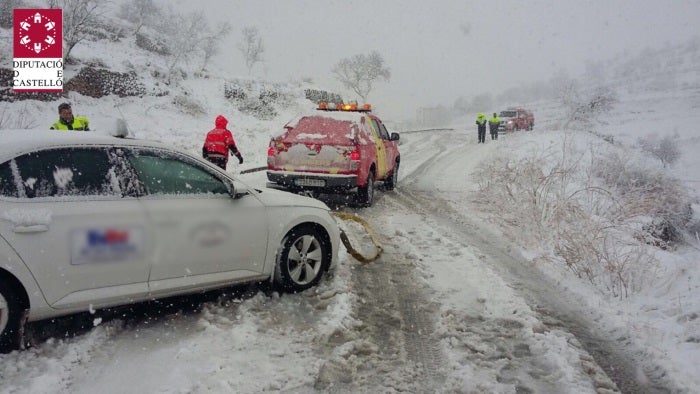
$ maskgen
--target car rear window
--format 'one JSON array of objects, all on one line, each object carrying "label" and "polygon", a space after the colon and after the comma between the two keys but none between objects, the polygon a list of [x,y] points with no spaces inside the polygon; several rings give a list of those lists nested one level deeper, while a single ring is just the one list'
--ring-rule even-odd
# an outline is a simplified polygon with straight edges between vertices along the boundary
[{"label": "car rear window", "polygon": [[73,196],[102,195],[121,195],[118,184],[115,180],[114,172],[105,149],[97,148],[84,148],[69,148],[53,149],[29,153],[15,158],[19,176],[21,181],[22,194],[29,198],[42,197]]}]

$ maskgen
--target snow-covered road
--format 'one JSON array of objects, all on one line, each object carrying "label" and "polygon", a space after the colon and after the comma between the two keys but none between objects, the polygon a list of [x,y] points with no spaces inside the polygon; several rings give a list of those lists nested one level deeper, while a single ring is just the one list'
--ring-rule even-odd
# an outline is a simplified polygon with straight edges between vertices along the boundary
[{"label": "snow-covered road", "polygon": [[[379,193],[375,206],[365,209],[346,208],[371,222],[386,251],[378,261],[364,265],[343,253],[336,273],[317,288],[302,294],[281,296],[267,292],[244,293],[241,289],[205,300],[181,301],[146,305],[118,319],[101,319],[100,313],[82,319],[84,324],[96,326],[85,333],[81,330],[57,330],[55,334],[68,337],[44,340],[31,349],[0,356],[0,393],[41,392],[65,393],[178,392],[400,392],[581,393],[622,392],[664,392],[668,384],[650,375],[619,351],[615,341],[605,342],[602,335],[583,324],[596,316],[551,284],[485,222],[470,199],[475,186],[469,175],[478,163],[509,139],[478,145],[462,130],[403,133],[400,183],[395,191]],[[350,223],[341,223],[357,245],[368,245],[363,229]],[[251,183],[265,182],[262,173],[248,175]]]},{"label": "snow-covered road", "polygon": [[[424,299],[415,300],[415,307],[432,310],[434,325],[422,334],[437,344],[444,358],[438,367],[443,377],[439,385],[416,391],[457,392],[464,390],[475,390],[479,392],[573,392],[616,391],[616,386],[583,349],[574,336],[562,328],[541,320],[539,314],[522,297],[523,280],[515,282],[498,271],[503,255],[508,255],[517,264],[525,264],[525,260],[492,233],[492,229],[478,221],[477,209],[470,201],[475,186],[469,174],[504,141],[491,141],[485,145],[476,145],[465,132],[446,130],[404,134],[401,186],[395,192],[383,195],[376,206],[368,210],[367,216],[378,218],[375,225],[390,241],[386,250],[396,249],[391,257],[385,257],[384,264],[391,266],[405,258],[413,269],[411,284],[421,288]],[[546,283],[536,282],[534,277],[525,286],[540,287]],[[371,210],[380,210],[382,214],[375,214]]]}]

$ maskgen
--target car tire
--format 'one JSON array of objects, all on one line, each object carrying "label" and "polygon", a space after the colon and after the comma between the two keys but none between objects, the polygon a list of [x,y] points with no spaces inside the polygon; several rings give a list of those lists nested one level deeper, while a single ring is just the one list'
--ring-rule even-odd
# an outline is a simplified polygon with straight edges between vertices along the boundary
[{"label": "car tire", "polygon": [[388,190],[392,190],[396,187],[398,180],[399,163],[400,162],[396,161],[391,176],[386,180],[385,185],[385,189]]},{"label": "car tire", "polygon": [[331,244],[320,231],[312,226],[304,225],[292,229],[284,238],[281,243],[280,252],[277,256],[275,282],[283,291],[294,293],[302,291],[315,286],[320,281],[323,274],[327,269],[330,263],[331,254]]},{"label": "car tire", "polygon": [[15,287],[6,279],[0,276],[0,353],[6,353],[20,348],[21,340],[21,323],[24,309],[22,306],[21,299]]},{"label": "car tire", "polygon": [[375,178],[374,173],[371,169],[370,171],[367,180],[366,186],[358,187],[358,200],[361,205],[367,207],[371,206],[373,202],[374,196],[374,182]]}]

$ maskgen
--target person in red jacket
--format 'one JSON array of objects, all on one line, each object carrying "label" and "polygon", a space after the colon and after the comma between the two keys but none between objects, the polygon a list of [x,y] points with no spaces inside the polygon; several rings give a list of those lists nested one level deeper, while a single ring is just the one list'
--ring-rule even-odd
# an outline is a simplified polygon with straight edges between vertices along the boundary
[{"label": "person in red jacket", "polygon": [[223,115],[218,115],[215,120],[215,128],[207,133],[202,150],[203,157],[213,163],[226,170],[229,155],[229,151],[238,158],[239,164],[243,164],[243,158],[236,145],[231,132],[227,128],[228,121]]}]

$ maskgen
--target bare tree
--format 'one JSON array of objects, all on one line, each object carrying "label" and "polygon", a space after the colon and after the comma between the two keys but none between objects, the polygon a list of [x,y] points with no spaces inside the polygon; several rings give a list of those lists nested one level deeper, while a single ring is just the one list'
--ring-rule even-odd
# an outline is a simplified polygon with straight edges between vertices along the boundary
[{"label": "bare tree", "polygon": [[680,149],[676,141],[678,137],[677,133],[673,136],[665,136],[659,140],[653,135],[638,139],[638,144],[642,150],[650,154],[659,160],[660,160],[664,168],[668,166],[672,166],[680,159],[681,153]]},{"label": "bare tree", "polygon": [[681,152],[677,142],[678,135],[677,134],[673,137],[669,136],[665,136],[660,142],[658,152],[658,158],[662,163],[664,167],[673,166],[679,159],[681,155]]},{"label": "bare tree", "polygon": [[162,10],[157,6],[153,0],[132,0],[128,2],[120,5],[118,16],[134,24],[135,26],[134,34],[138,34],[142,27],[147,24],[156,22],[160,20],[162,15]]},{"label": "bare tree", "polygon": [[230,32],[232,27],[227,21],[218,25],[212,33],[205,38],[204,42],[200,49],[202,50],[203,54],[203,62],[200,71],[204,71],[209,60],[215,55],[219,53],[221,43],[225,41],[220,39],[224,37],[231,33]]},{"label": "bare tree", "polygon": [[88,36],[88,27],[98,21],[100,8],[97,0],[49,0],[48,3],[49,8],[60,8],[63,12],[63,35],[64,57],[67,62],[70,58],[70,53],[75,46]]},{"label": "bare tree", "polygon": [[0,130],[5,129],[28,129],[36,127],[36,118],[33,112],[25,102],[18,110],[16,108],[10,111],[7,111],[11,108],[8,106],[3,106],[0,110]]},{"label": "bare tree", "polygon": [[171,72],[176,66],[182,62],[187,62],[192,56],[192,54],[197,53],[209,30],[209,26],[202,11],[194,12],[184,15],[179,15],[169,11],[170,15],[162,21],[158,28],[168,39],[165,43],[169,52],[174,55],[167,70]]},{"label": "bare tree", "polygon": [[244,56],[249,75],[251,74],[253,66],[257,63],[263,61],[263,55],[265,50],[263,42],[257,27],[253,26],[249,26],[242,29],[242,41],[239,43],[238,48]]},{"label": "bare tree", "polygon": [[391,76],[390,69],[384,66],[384,60],[378,52],[374,51],[368,55],[359,54],[349,58],[342,59],[333,67],[332,71],[340,82],[346,87],[353,90],[364,102],[371,91],[376,80],[381,79],[388,81]]}]

